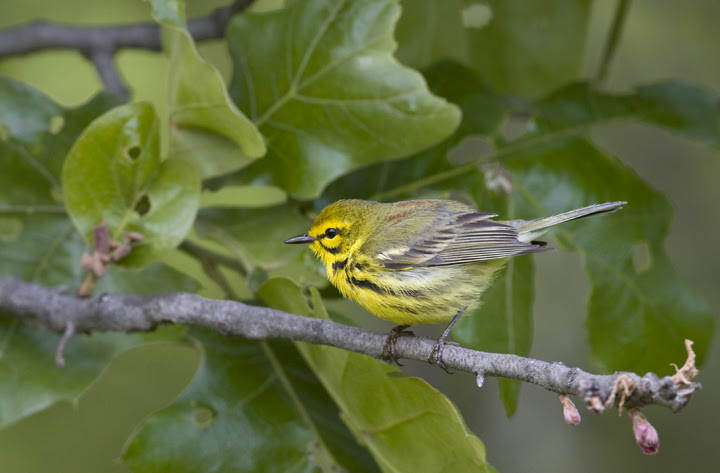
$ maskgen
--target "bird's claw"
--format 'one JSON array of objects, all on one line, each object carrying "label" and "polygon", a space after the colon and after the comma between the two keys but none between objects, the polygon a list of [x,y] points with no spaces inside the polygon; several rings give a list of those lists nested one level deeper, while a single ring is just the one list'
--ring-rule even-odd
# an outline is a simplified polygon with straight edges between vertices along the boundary
[{"label": "bird's claw", "polygon": [[404,331],[410,326],[406,325],[399,325],[392,329],[383,346],[381,358],[389,364],[395,363],[399,366],[404,366],[398,361],[399,358],[396,352],[396,345],[397,341],[400,336],[414,336],[413,331]]},{"label": "bird's claw", "polygon": [[428,357],[428,363],[435,364],[449,374],[453,374],[448,368],[445,364],[442,359],[443,353],[446,345],[460,346],[457,342],[440,339],[432,348]]}]

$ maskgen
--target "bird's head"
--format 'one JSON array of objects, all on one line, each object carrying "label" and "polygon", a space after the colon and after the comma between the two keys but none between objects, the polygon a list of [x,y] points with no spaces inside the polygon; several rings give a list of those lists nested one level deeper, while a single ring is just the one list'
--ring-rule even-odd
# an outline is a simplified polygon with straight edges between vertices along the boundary
[{"label": "bird's head", "polygon": [[323,262],[327,267],[338,261],[346,261],[352,254],[365,240],[377,223],[372,221],[373,217],[372,210],[374,202],[355,200],[340,200],[325,207],[317,217],[308,233],[291,238],[284,242],[290,244],[309,243],[312,250]]}]

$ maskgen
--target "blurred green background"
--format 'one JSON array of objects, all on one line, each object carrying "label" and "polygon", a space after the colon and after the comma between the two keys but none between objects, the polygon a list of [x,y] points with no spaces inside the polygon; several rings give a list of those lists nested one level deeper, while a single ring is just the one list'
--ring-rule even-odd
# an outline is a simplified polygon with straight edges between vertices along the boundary
[{"label": "blurred green background", "polygon": [[[416,363],[406,366],[406,372],[423,376],[457,402],[470,427],[486,443],[489,461],[501,472],[639,472],[716,471],[720,456],[714,449],[720,410],[715,402],[720,385],[720,349],[715,342],[698,379],[705,387],[682,413],[672,414],[667,409],[651,408],[645,411],[661,437],[660,455],[649,457],[643,455],[633,441],[629,419],[610,412],[598,417],[581,408],[583,422],[574,428],[565,424],[557,397],[539,388],[524,385],[517,413],[509,420],[498,397],[495,379],[478,391],[470,374],[449,376],[435,368]],[[76,404],[59,404],[0,431],[0,470],[13,473],[38,472],[129,472],[119,459],[123,444],[137,424],[154,410],[170,403],[193,375],[198,356],[189,347],[155,346],[135,350],[119,357]],[[654,188],[667,194],[676,211],[666,247],[679,273],[708,298],[715,313],[720,306],[720,254],[716,242],[720,229],[720,158],[718,152],[674,138],[663,131],[624,121],[595,129],[593,136],[599,145],[622,159]],[[718,54],[720,2],[709,0],[675,2],[668,0],[639,0],[632,3],[622,41],[609,76],[608,87],[619,92],[640,84],[673,77],[696,83],[720,94],[720,58]],[[591,370],[585,336],[583,316],[587,291],[577,255],[558,252],[536,257],[537,275],[534,345],[530,356]],[[55,51],[0,61],[0,72],[30,83],[66,106],[84,102],[101,86],[92,67],[76,52]],[[4,0],[0,6],[0,28],[42,18],[76,24],[95,24],[149,21],[149,5],[143,1],[79,0],[56,2],[45,0]],[[165,58],[160,54],[138,51],[124,51],[117,55],[117,63],[134,90],[134,99],[147,99],[164,108]],[[585,75],[593,74],[616,2],[596,1],[588,42]],[[228,77],[231,69],[222,43],[200,45],[200,51]],[[189,2],[188,17],[204,14],[224,2]],[[368,317],[360,320],[365,327],[385,330],[389,326]],[[432,327],[418,332],[436,337],[441,327]],[[567,203],[570,207],[586,203]]]}]

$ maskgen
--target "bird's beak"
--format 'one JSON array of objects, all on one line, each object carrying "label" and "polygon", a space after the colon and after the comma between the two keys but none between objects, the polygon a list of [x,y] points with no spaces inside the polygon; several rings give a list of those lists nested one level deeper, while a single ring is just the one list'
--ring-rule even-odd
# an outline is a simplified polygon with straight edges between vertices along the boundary
[{"label": "bird's beak", "polygon": [[307,234],[296,236],[285,241],[284,243],[289,244],[311,243],[316,241],[316,238],[313,237],[306,233]]}]

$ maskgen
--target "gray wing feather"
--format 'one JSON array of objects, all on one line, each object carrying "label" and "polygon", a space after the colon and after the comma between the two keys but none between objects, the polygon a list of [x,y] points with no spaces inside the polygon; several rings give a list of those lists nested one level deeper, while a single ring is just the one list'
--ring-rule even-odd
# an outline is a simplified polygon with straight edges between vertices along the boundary
[{"label": "gray wing feather", "polygon": [[408,269],[414,267],[421,267],[465,264],[513,256],[528,253],[546,251],[550,249],[538,245],[519,241],[517,230],[512,226],[489,220],[494,214],[474,212],[450,212],[439,216],[426,231],[400,251],[388,251],[379,255],[379,262],[389,269]]}]

